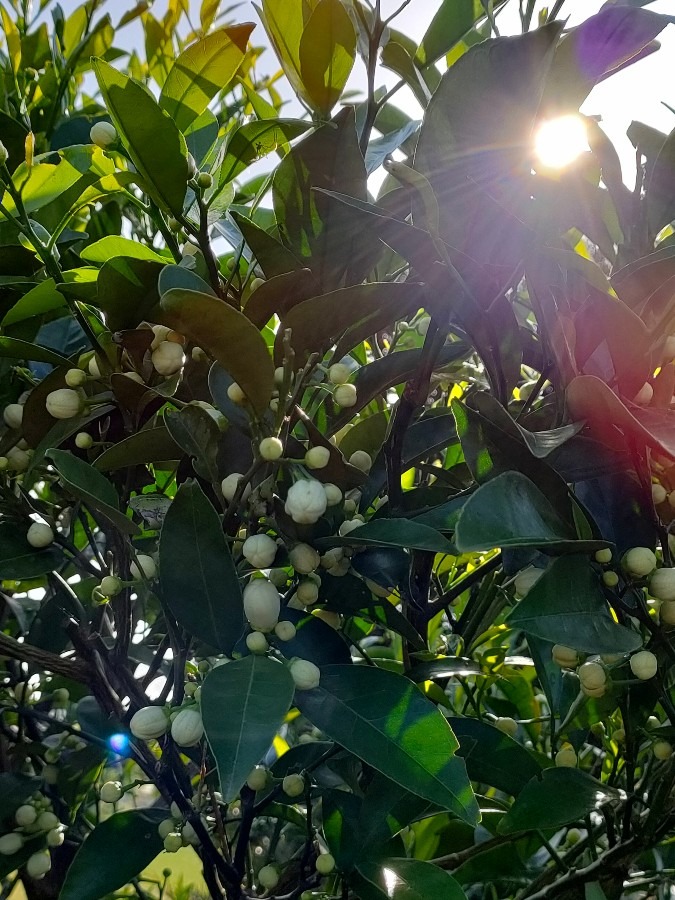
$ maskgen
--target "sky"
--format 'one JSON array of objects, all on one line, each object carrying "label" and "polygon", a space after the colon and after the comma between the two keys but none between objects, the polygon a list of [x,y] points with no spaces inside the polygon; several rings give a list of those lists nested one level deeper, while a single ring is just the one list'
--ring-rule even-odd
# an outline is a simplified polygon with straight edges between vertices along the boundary
[{"label": "sky", "polygon": [[[660,36],[661,49],[657,53],[619,73],[595,88],[582,108],[583,113],[602,116],[602,126],[617,148],[621,159],[625,181],[632,187],[635,168],[634,150],[624,133],[634,118],[668,133],[675,125],[675,116],[663,103],[675,107],[675,80],[672,76],[672,62],[675,58],[675,24],[670,24]],[[413,0],[395,21],[392,26],[419,41],[438,7],[439,0]],[[598,11],[603,4],[602,0],[567,0],[560,15],[569,17],[568,25],[574,25]],[[253,41],[268,43],[251,0],[244,0],[231,15],[237,22],[250,21],[257,23]],[[497,21],[502,34],[519,33],[518,0],[511,0],[499,14]],[[114,19],[135,6],[137,0],[107,0],[102,9],[110,12]],[[365,71],[362,63],[357,60],[348,86],[362,92],[365,88]],[[117,42],[125,49],[143,41],[139,27],[129,26],[123,33],[124,39]],[[396,102],[414,116],[419,116],[420,111],[410,93],[403,90],[396,95]],[[675,0],[657,0],[646,5],[655,12],[675,15]],[[382,0],[382,12],[385,17],[400,6],[402,0]],[[381,68],[381,82],[391,86],[396,82],[397,76]],[[155,0],[151,10],[159,18],[166,8],[166,0]],[[80,5],[81,0],[60,0],[65,13]],[[272,71],[272,55],[261,61],[261,71]],[[199,0],[190,0],[194,18],[198,22]],[[223,0],[222,9],[232,5],[234,0]],[[537,2],[536,9],[552,4]]]}]

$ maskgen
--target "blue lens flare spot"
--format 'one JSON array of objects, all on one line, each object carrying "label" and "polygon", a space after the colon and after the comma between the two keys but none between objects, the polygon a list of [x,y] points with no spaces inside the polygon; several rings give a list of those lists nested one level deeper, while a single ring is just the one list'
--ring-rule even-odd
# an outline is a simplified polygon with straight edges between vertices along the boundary
[{"label": "blue lens flare spot", "polygon": [[130,741],[128,735],[124,733],[116,733],[111,735],[108,741],[110,748],[116,753],[120,755],[127,755],[130,747]]}]

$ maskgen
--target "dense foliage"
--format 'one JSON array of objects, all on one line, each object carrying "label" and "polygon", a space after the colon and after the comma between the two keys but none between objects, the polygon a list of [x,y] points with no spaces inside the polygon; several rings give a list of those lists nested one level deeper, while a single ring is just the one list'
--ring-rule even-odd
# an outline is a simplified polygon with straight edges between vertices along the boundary
[{"label": "dense foliage", "polygon": [[[675,867],[674,569],[669,530],[675,506],[675,327],[675,139],[635,121],[628,132],[638,160],[635,189],[625,187],[616,153],[597,119],[583,116],[589,149],[567,168],[552,170],[535,157],[533,137],[542,121],[577,112],[596,83],[652,51],[671,18],[620,0],[566,31],[559,2],[537,14],[534,2],[520,0],[521,35],[500,36],[500,1],[441,0],[419,46],[371,0],[261,0],[260,23],[235,23],[217,0],[170,0],[166,14],[89,0],[68,16],[52,1],[4,0],[0,93],[0,598],[0,873],[5,897],[20,880],[29,899],[93,900],[120,892],[144,898],[203,890],[216,897],[359,898],[363,900],[668,897]],[[187,854],[195,863],[193,889],[162,872]],[[344,91],[354,67],[366,68],[366,96]],[[404,85],[420,104],[414,120],[394,104]],[[127,27],[143,30],[145,50],[125,51]],[[381,66],[400,79],[385,90]]]}]

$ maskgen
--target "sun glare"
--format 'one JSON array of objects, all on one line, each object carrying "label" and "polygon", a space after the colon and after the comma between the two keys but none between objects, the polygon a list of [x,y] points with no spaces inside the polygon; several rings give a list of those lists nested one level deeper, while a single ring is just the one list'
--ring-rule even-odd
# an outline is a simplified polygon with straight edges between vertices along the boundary
[{"label": "sun glare", "polygon": [[540,127],[535,137],[535,151],[538,158],[544,165],[550,168],[562,168],[570,164],[582,153],[588,150],[588,140],[584,123],[582,119],[575,115],[566,115],[545,121]]}]

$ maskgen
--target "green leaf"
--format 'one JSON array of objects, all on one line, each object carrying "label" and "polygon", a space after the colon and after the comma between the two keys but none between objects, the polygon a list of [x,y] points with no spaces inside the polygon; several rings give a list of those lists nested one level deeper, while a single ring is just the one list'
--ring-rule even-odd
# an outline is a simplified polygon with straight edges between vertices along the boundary
[{"label": "green leaf", "polygon": [[119,508],[119,498],[113,485],[99,472],[92,466],[70,453],[62,450],[50,449],[45,455],[53,464],[59,474],[60,478],[71,494],[78,498],[126,534],[137,534],[139,529]]},{"label": "green leaf", "polygon": [[303,31],[299,45],[300,73],[305,90],[313,108],[319,111],[324,117],[328,117],[341,95],[354,63],[356,48],[356,35],[350,18],[341,0],[321,0],[314,9]]},{"label": "green leaf", "polygon": [[0,524],[0,580],[22,580],[38,577],[59,568],[64,559],[60,548],[51,546],[41,550],[35,549],[28,544],[24,534],[15,524],[5,521]]},{"label": "green leaf", "polygon": [[607,801],[619,797],[619,791],[601,783],[587,773],[571,767],[553,767],[543,771],[540,776],[531,779],[521,792],[506,815],[501,820],[498,827],[499,834],[513,834],[524,831],[554,829],[581,819]]},{"label": "green leaf", "polygon": [[227,803],[236,796],[252,769],[268,750],[293,700],[294,683],[286,667],[267,657],[253,655],[216,668],[207,676],[202,687],[201,708],[206,736],[217,765],[223,797]]},{"label": "green leaf", "polygon": [[165,262],[164,258],[149,247],[136,241],[116,235],[108,235],[85,247],[80,254],[81,259],[94,264],[103,264],[117,257],[123,257],[160,262]]},{"label": "green leaf", "polygon": [[247,43],[254,26],[251,22],[216,30],[190,45],[175,60],[164,83],[158,103],[173,120],[178,128],[184,132],[189,126],[206,108],[216,94],[226,89],[245,57]]},{"label": "green leaf", "polygon": [[351,655],[349,646],[338,632],[325,622],[308,612],[286,607],[281,612],[280,621],[291,621],[296,627],[296,636],[290,641],[276,641],[272,635],[271,639],[287,659],[298,657],[309,661],[320,667],[333,664],[351,665]]},{"label": "green leaf", "polygon": [[[436,12],[421,41],[416,56],[417,62],[423,66],[429,65],[448,53],[485,15],[485,4],[480,0],[443,0]],[[492,7],[495,12],[506,0],[497,0]]]},{"label": "green leaf", "polygon": [[188,480],[181,485],[166,515],[161,532],[159,549],[162,598],[178,621],[190,633],[207,644],[229,653],[239,638],[243,628],[243,607],[239,583],[231,554],[224,537],[220,520],[215,510],[196,481]]},{"label": "green leaf", "polygon": [[220,431],[217,424],[207,411],[197,406],[188,405],[179,411],[165,410],[164,419],[167,430],[178,446],[192,458],[195,471],[199,476],[215,484],[219,481],[217,458]]},{"label": "green leaf", "polygon": [[173,439],[164,425],[153,428],[148,428],[131,435],[108,448],[99,456],[94,461],[95,468],[102,471],[111,471],[129,466],[142,465],[163,460],[180,458],[183,452]]},{"label": "green leaf", "polygon": [[11,307],[2,320],[2,326],[7,326],[16,324],[32,317],[53,311],[65,306],[65,299],[62,293],[56,288],[54,280],[49,278],[29,290]]},{"label": "green leaf", "polygon": [[121,256],[114,256],[104,264],[99,273],[97,282],[98,292],[96,304],[105,312],[108,326],[113,331],[137,327],[140,322],[149,317],[151,311],[159,300],[157,286],[159,275],[164,267],[164,263],[146,259]]},{"label": "green leaf", "polygon": [[0,817],[5,820],[12,816],[16,810],[21,805],[40,789],[42,783],[41,779],[23,774],[3,772],[0,776]]},{"label": "green leaf", "polygon": [[296,692],[296,703],[303,714],[329,736],[365,762],[405,788],[453,812],[465,821],[474,824],[478,821],[479,812],[463,763],[454,756],[458,743],[449,725],[439,710],[423,696],[415,685],[406,679],[384,670],[371,667],[343,666],[327,666],[322,670],[321,683],[316,689]]},{"label": "green leaf", "polygon": [[166,264],[159,275],[158,285],[158,289],[160,296],[175,288],[190,290],[217,296],[210,285],[194,271],[183,266],[172,264]]},{"label": "green leaf", "polygon": [[[362,877],[376,889],[375,897],[392,900],[451,900],[466,900],[466,896],[460,885],[448,872],[429,862],[413,859],[396,858],[383,860],[379,862],[363,862],[356,866]],[[369,895],[366,900],[372,900]]]},{"label": "green leaf", "polygon": [[508,616],[508,624],[551,643],[559,643],[587,653],[626,653],[637,649],[642,644],[640,635],[616,623],[610,614],[597,574],[593,569],[588,557],[581,555],[570,555],[555,559],[539,580]]},{"label": "green leaf", "polygon": [[69,360],[55,351],[45,347],[15,338],[0,335],[0,358],[5,358],[19,360],[29,360],[47,363],[55,366],[70,365]]},{"label": "green leaf", "polygon": [[374,520],[351,532],[344,539],[334,538],[327,538],[316,543],[334,546],[340,544],[353,545],[395,546],[428,551],[438,553],[454,553],[454,546],[435,529],[411,520],[399,518]]},{"label": "green leaf", "polygon": [[274,384],[274,364],[261,334],[245,315],[224,302],[206,294],[190,290],[172,289],[161,297],[162,321],[184,334],[212,355],[241,387],[250,403],[259,415],[267,410]]},{"label": "green leaf", "polygon": [[[241,233],[246,243],[262,269],[267,279],[293,272],[301,265],[292,252],[288,249],[274,237],[252,221],[238,212],[233,210],[231,216]],[[264,321],[258,326],[262,328],[269,318]],[[258,292],[254,292],[250,302]]]},{"label": "green leaf", "polygon": [[94,61],[94,68],[103,97],[114,124],[126,141],[132,161],[143,178],[144,188],[153,200],[162,208],[177,216],[182,215],[188,176],[187,151],[184,137],[169,115],[161,109],[148,89],[139,83],[117,71],[100,58]]},{"label": "green leaf", "polygon": [[96,827],[82,844],[68,870],[60,895],[61,900],[97,900],[118,890],[143,871],[164,848],[156,827],[166,816],[166,810],[144,809],[116,813]]},{"label": "green leaf", "polygon": [[235,129],[228,141],[226,153],[220,168],[218,176],[219,185],[225,185],[235,178],[250,165],[280,147],[288,147],[288,142],[304,133],[311,127],[308,122],[297,119],[281,119],[275,118],[249,122]]},{"label": "green leaf", "polygon": [[473,781],[489,785],[508,794],[517,795],[531,779],[541,773],[541,768],[532,755],[516,741],[493,726],[473,718],[464,718],[452,717],[449,722],[460,744],[458,753],[465,761],[469,776]]},{"label": "green leaf", "polygon": [[[575,535],[567,524],[562,520],[544,495],[529,478],[519,472],[509,471],[497,476],[479,487],[468,499],[461,512],[455,531],[455,542],[460,552],[465,552],[509,547],[534,546],[557,548],[568,548],[575,543]],[[602,542],[592,542],[596,550],[602,546]]]}]

